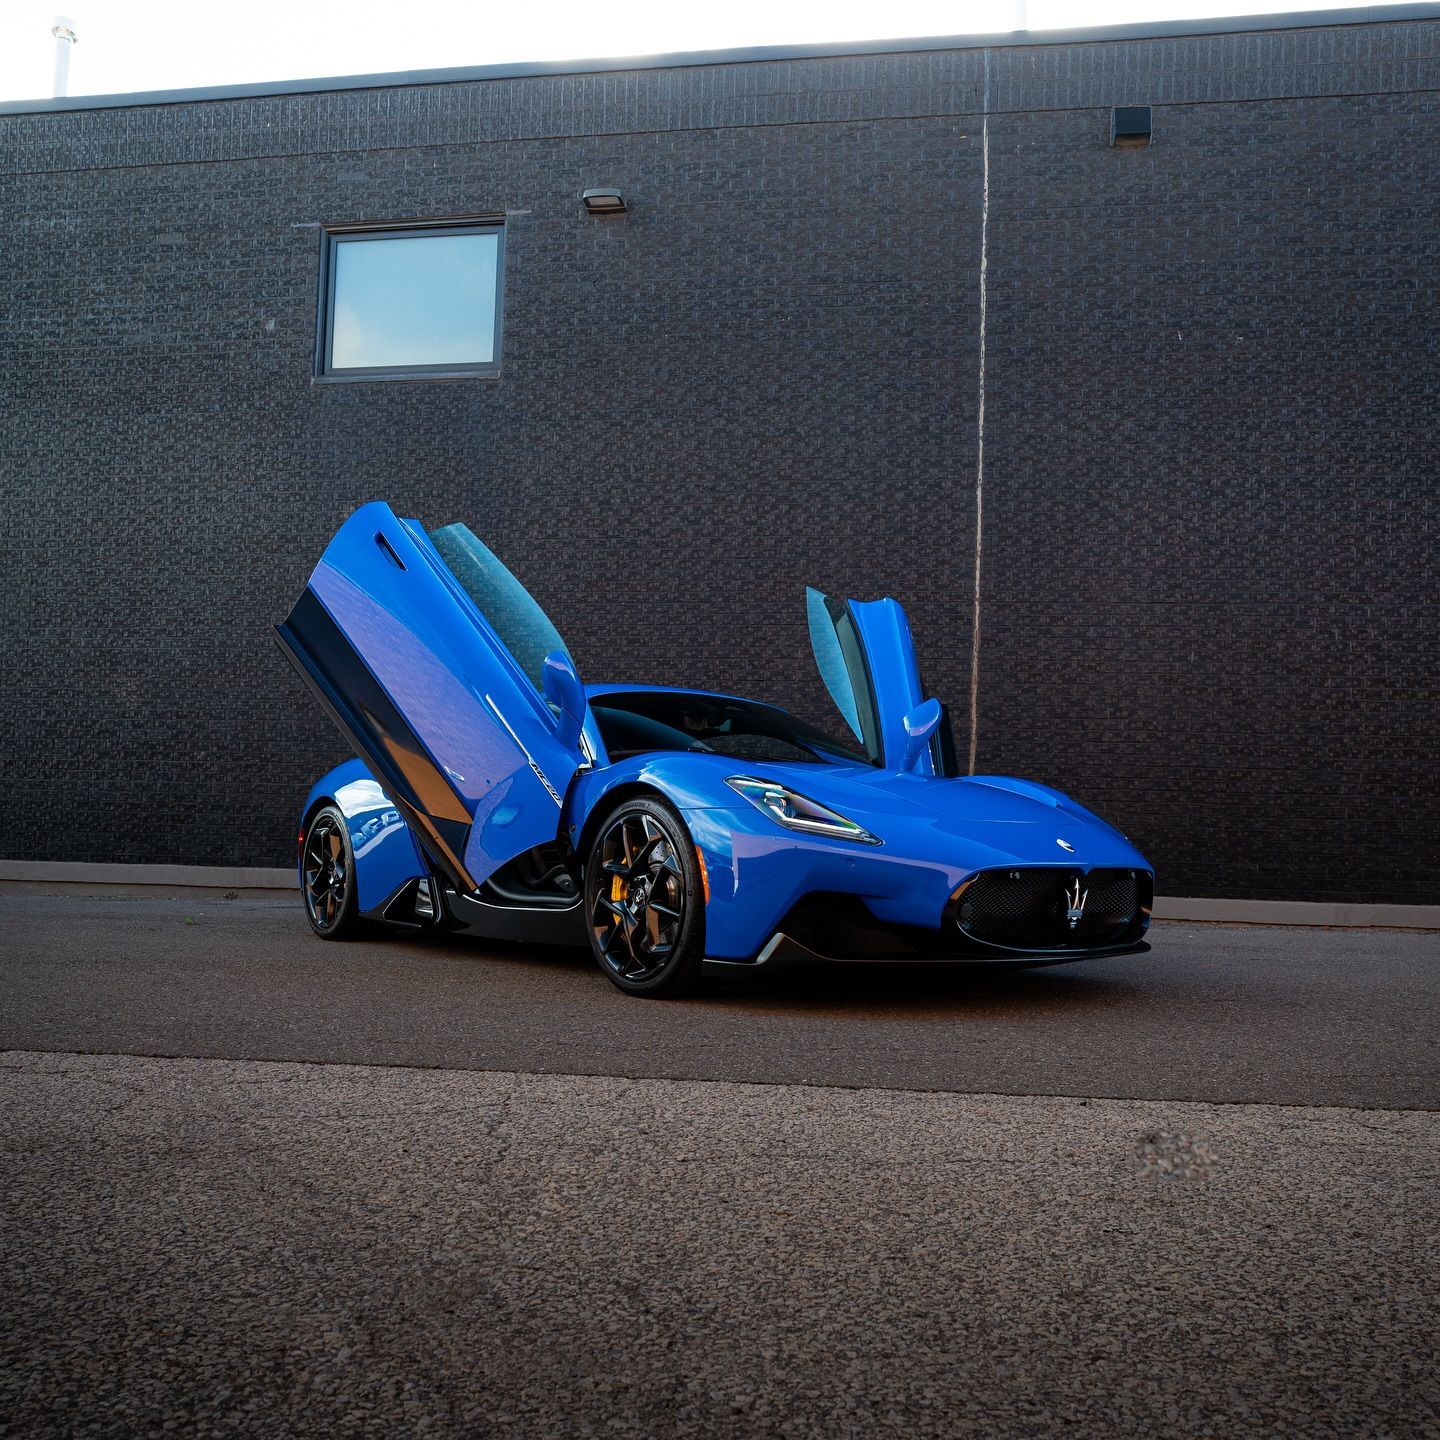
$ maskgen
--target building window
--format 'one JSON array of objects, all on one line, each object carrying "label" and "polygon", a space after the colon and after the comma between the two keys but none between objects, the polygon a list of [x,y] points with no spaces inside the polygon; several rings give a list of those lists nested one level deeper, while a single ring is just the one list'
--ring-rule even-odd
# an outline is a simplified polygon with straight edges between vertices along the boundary
[{"label": "building window", "polygon": [[500,223],[455,223],[420,226],[325,231],[318,371],[321,379],[432,378],[493,375],[499,370],[503,228]]}]

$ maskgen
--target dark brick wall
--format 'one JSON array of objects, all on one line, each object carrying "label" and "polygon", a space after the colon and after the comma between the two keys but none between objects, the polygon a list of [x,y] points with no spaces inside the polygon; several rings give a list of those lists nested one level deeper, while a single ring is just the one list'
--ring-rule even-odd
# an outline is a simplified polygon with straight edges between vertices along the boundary
[{"label": "dark brick wall", "polygon": [[[0,646],[7,857],[284,864],[298,799],[342,749],[268,638],[332,530],[362,500],[384,496],[430,523],[469,519],[545,602],[588,675],[735,687],[823,714],[805,643],[802,585],[906,599],[930,684],[963,719],[968,706],[975,503],[982,94],[991,99],[986,461],[979,763],[1066,786],[1124,826],[1156,859],[1162,893],[1440,901],[1437,846],[1436,315],[1439,25],[1396,23],[1245,36],[796,61],[0,118],[0,212],[7,216],[0,360]],[[504,374],[497,381],[312,385],[319,224],[508,211]],[[1157,103],[1152,149],[1117,153],[1105,145],[1111,103]],[[619,221],[586,221],[574,197],[600,182],[622,185],[635,208]]]}]

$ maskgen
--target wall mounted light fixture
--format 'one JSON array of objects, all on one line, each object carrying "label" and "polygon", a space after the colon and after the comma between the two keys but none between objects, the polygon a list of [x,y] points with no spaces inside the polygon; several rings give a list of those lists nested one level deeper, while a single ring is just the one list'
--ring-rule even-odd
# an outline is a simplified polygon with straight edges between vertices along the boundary
[{"label": "wall mounted light fixture", "polygon": [[1111,146],[1117,148],[1142,148],[1150,143],[1152,131],[1152,106],[1121,106],[1112,109]]},{"label": "wall mounted light fixture", "polygon": [[628,208],[621,192],[612,186],[583,190],[581,198],[587,213],[593,216],[603,216],[625,213]]}]

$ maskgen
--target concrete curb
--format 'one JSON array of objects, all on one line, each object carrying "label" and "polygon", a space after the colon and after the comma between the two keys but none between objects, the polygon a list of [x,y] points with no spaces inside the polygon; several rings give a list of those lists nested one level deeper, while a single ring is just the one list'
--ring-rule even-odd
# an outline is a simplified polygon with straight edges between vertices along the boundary
[{"label": "concrete curb", "polygon": [[1153,915],[1158,920],[1305,926],[1380,927],[1440,930],[1440,906],[1285,901],[1198,897],[1155,897]]},{"label": "concrete curb", "polygon": [[[1440,905],[1435,906],[1157,896],[1153,913],[1158,920],[1301,926],[1378,927],[1440,930]],[[0,860],[0,883],[34,884],[240,890],[292,890],[297,884],[294,870],[256,867],[219,867]]]},{"label": "concrete curb", "polygon": [[0,860],[0,882],[38,882],[99,885],[194,887],[224,889],[291,889],[297,885],[296,870],[255,867],[217,867],[159,864],[86,863]]}]

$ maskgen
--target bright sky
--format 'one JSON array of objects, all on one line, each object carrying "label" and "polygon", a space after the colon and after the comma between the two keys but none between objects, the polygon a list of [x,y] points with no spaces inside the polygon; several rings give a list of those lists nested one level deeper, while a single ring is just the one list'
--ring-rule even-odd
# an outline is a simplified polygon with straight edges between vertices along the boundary
[{"label": "bright sky", "polygon": [[725,0],[725,4],[690,0],[497,0],[428,0],[245,0],[237,5],[214,0],[51,0],[0,0],[0,100],[45,97],[51,93],[54,42],[49,31],[59,11],[69,16],[79,41],[71,50],[69,94],[98,94],[521,61],[576,59],[750,46],[1062,28],[1153,20],[1353,7],[1357,0],[1153,0],[951,0]]}]

